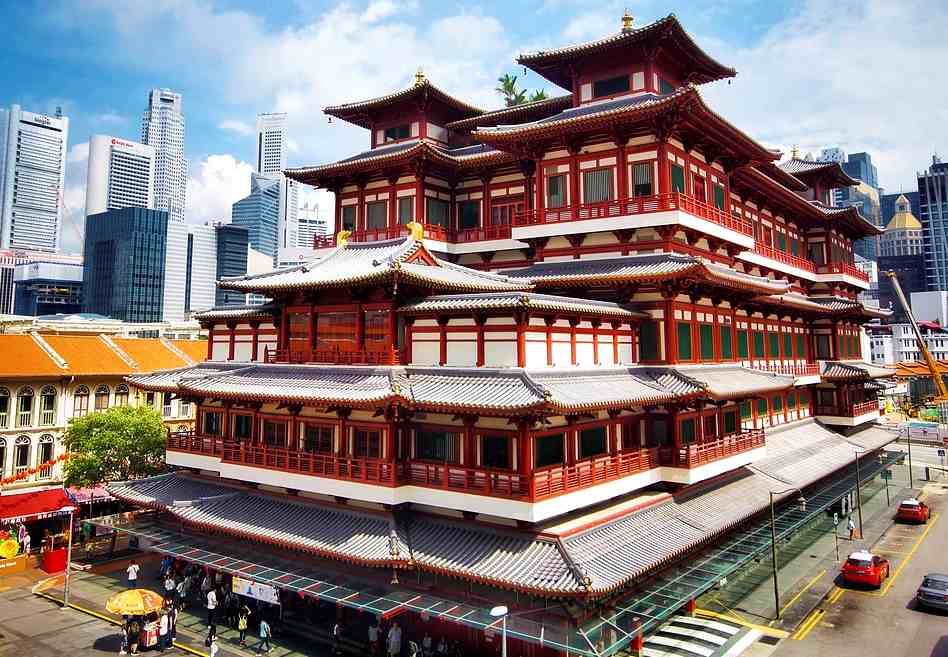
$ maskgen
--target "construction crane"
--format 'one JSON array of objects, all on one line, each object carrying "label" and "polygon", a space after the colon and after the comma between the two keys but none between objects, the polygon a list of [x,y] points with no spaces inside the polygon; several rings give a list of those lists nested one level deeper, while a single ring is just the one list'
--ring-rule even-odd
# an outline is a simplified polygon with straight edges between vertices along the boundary
[{"label": "construction crane", "polygon": [[890,278],[895,293],[913,329],[921,352],[931,373],[935,387],[936,395],[933,401],[937,404],[941,402],[948,402],[948,390],[939,371],[938,363],[931,354],[900,285],[896,272],[888,271],[884,274]]}]

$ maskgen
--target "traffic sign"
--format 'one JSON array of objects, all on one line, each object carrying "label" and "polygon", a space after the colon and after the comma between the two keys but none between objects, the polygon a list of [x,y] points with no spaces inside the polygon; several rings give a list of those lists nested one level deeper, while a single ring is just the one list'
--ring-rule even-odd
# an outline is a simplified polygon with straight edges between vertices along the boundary
[{"label": "traffic sign", "polygon": [[944,449],[939,449],[938,448],[937,453],[939,457],[944,457],[946,454],[946,450]]},{"label": "traffic sign", "polygon": [[839,522],[839,516],[837,512],[833,512],[833,524],[834,528],[838,526]]},{"label": "traffic sign", "polygon": [[884,480],[891,480],[892,478],[892,473],[891,469],[884,469],[881,473],[881,478]]}]

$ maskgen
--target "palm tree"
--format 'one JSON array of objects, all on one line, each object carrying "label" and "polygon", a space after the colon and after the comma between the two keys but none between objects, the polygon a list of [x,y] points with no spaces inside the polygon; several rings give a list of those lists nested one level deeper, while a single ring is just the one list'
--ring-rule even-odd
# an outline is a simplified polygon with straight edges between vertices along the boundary
[{"label": "palm tree", "polygon": [[526,101],[526,92],[522,90],[517,89],[517,77],[506,73],[498,78],[498,86],[494,89],[503,96],[507,107],[511,107],[522,103]]},{"label": "palm tree", "polygon": [[534,102],[547,99],[548,96],[545,90],[540,89],[533,92],[529,99],[529,102]]}]

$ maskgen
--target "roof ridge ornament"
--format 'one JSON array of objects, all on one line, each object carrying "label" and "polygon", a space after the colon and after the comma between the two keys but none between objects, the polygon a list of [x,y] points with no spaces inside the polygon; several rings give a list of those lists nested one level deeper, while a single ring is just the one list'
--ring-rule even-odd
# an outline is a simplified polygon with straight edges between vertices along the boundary
[{"label": "roof ridge ornament", "polygon": [[415,85],[420,85],[425,83],[426,77],[423,71],[423,68],[419,66],[416,71],[415,76]]},{"label": "roof ridge ornament", "polygon": [[424,242],[424,226],[418,222],[413,220],[406,225],[410,238],[418,242]]},{"label": "roof ridge ornament", "polygon": [[626,9],[623,15],[621,20],[622,24],[622,33],[629,33],[633,31],[633,26],[634,18],[628,9]]},{"label": "roof ridge ornament", "polygon": [[347,230],[342,230],[337,233],[336,238],[336,247],[344,247],[346,246],[351,235],[351,231]]}]

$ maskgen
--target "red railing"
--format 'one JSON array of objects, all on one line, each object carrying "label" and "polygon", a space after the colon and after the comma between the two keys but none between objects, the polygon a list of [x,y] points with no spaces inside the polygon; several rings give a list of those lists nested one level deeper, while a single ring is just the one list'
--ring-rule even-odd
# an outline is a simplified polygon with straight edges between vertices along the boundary
[{"label": "red railing", "polygon": [[395,485],[395,465],[383,460],[367,458],[349,458],[332,455],[303,452],[281,448],[247,445],[236,443],[228,443],[223,447],[222,460],[226,462],[310,475],[378,484]]},{"label": "red railing", "polygon": [[835,262],[817,267],[817,272],[821,274],[840,274],[847,275],[867,283],[869,282],[869,275],[849,263]]},{"label": "red railing", "polygon": [[458,465],[413,461],[398,464],[398,481],[403,484],[445,489],[462,492],[512,498],[530,498],[529,478],[515,472],[482,468],[469,468]]},{"label": "red railing", "polygon": [[220,456],[223,451],[223,438],[196,434],[189,432],[169,432],[167,439],[167,449],[177,451],[216,456]]},{"label": "red railing", "polygon": [[821,405],[816,406],[815,414],[825,416],[848,417],[852,418],[879,411],[880,407],[878,400],[868,400],[866,401],[842,407]]},{"label": "red railing", "polygon": [[523,226],[574,221],[679,210],[718,224],[724,227],[749,236],[753,236],[753,229],[750,223],[703,201],[676,192],[656,195],[583,204],[539,210],[533,209],[517,213],[514,218],[514,226]]},{"label": "red railing", "polygon": [[793,364],[773,363],[764,363],[751,366],[756,369],[783,375],[800,377],[805,376],[815,376],[820,374],[820,367],[818,363]]},{"label": "red railing", "polygon": [[476,241],[482,241],[506,239],[511,239],[511,225],[497,225],[478,228],[467,229],[455,231],[451,236],[451,241],[455,243],[464,243]]},{"label": "red railing", "polygon": [[673,448],[663,448],[661,452],[661,459],[662,465],[691,468],[709,463],[761,447],[765,445],[765,435],[763,429],[756,429],[722,437],[716,440],[685,446],[677,450]]},{"label": "red railing", "polygon": [[[355,230],[350,232],[349,240],[355,242],[365,242],[378,241],[397,238],[405,235],[409,232],[406,226],[400,225],[398,226],[390,226],[379,228]],[[428,239],[447,242],[451,241],[451,232],[446,228],[438,225],[430,224],[422,224],[423,228],[424,237]]]},{"label": "red railing", "polygon": [[536,471],[533,475],[533,490],[532,499],[539,500],[564,494],[654,468],[659,466],[658,448],[630,451],[585,460],[576,464],[555,466]]},{"label": "red railing", "polygon": [[399,355],[397,350],[393,349],[382,351],[355,351],[351,352],[336,350],[318,350],[311,352],[289,352],[285,350],[272,350],[266,349],[264,355],[264,362],[270,364],[301,364],[306,363],[321,364],[368,365],[393,365],[399,363]]},{"label": "red railing", "polygon": [[815,263],[805,258],[790,254],[762,243],[756,240],[755,245],[754,252],[770,259],[807,271],[815,273],[816,269]]},{"label": "red railing", "polygon": [[335,236],[320,235],[316,235],[314,238],[313,248],[317,250],[321,249],[334,247],[336,244],[336,240]]}]

